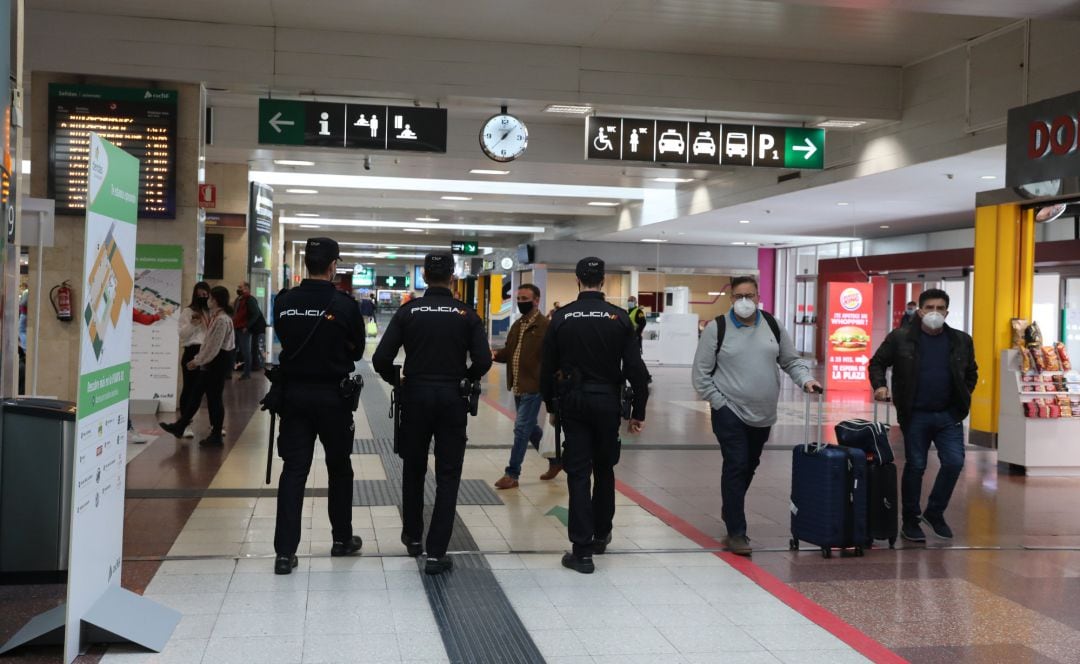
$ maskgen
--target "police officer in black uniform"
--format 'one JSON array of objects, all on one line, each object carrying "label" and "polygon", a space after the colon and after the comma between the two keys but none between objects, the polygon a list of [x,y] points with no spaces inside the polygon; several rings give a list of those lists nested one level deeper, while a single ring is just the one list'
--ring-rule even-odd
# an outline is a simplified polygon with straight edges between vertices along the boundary
[{"label": "police officer in black uniform", "polygon": [[565,435],[563,462],[568,477],[569,501],[568,532],[574,549],[563,557],[562,565],[585,574],[594,572],[593,553],[602,554],[610,542],[615,506],[614,467],[619,459],[621,443],[619,436],[622,386],[627,379],[634,392],[629,431],[636,434],[643,429],[648,391],[648,373],[640,355],[635,329],[626,311],[605,301],[602,289],[604,281],[604,263],[600,258],[586,257],[576,265],[579,299],[555,312],[544,340],[541,371],[541,391],[549,413],[558,418]]},{"label": "police officer in black uniform", "polygon": [[[428,451],[434,435],[435,467],[437,487],[432,519],[426,542],[426,574],[439,574],[452,568],[452,562],[446,554],[451,535],[465,450],[468,405],[462,390],[463,378],[469,382],[480,379],[491,368],[492,356],[483,323],[472,309],[452,296],[450,289],[454,261],[450,254],[436,253],[425,257],[424,278],[428,286],[424,295],[400,307],[389,323],[372,359],[373,368],[392,386],[396,381],[394,362],[401,347],[405,349],[402,385],[403,416],[399,454],[403,457],[402,540],[410,555],[420,555],[423,530],[424,479],[428,468]],[[466,365],[467,354],[472,363]]]},{"label": "police officer in black uniform", "polygon": [[338,243],[331,238],[310,238],[306,242],[305,259],[308,276],[299,286],[279,294],[274,305],[274,330],[282,343],[275,385],[283,390],[278,453],[284,463],[279,482],[275,536],[275,574],[289,574],[297,564],[296,551],[301,535],[301,515],[306,481],[313,458],[316,436],[322,441],[329,481],[328,508],[333,540],[331,556],[346,556],[358,552],[362,545],[361,538],[353,535],[352,522],[353,472],[351,462],[354,426],[352,410],[342,392],[342,385],[363,355],[365,346],[364,322],[355,303],[332,284],[340,256]]}]

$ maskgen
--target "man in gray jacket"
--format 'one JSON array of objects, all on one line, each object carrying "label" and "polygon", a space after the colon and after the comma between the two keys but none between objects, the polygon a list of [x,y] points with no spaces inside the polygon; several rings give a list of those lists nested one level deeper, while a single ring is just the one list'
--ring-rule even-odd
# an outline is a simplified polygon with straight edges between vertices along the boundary
[{"label": "man in gray jacket", "polygon": [[776,419],[780,385],[779,366],[806,392],[821,392],[821,385],[813,379],[808,366],[799,356],[788,333],[780,327],[772,315],[759,309],[758,283],[753,277],[737,277],[732,282],[732,309],[728,314],[708,324],[700,336],[692,372],[693,384],[700,397],[710,403],[712,427],[721,448],[723,463],[721,483],[722,514],[728,533],[726,544],[730,552],[748,556],[752,551],[749,541],[744,507],[745,497]]}]

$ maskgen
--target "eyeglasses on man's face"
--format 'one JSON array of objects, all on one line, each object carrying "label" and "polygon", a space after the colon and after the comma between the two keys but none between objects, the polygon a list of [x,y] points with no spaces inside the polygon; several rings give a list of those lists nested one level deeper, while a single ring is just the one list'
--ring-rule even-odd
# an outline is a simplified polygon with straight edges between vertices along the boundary
[{"label": "eyeglasses on man's face", "polygon": [[732,301],[749,300],[754,300],[758,297],[757,293],[746,293],[740,294],[735,292],[732,296]]}]

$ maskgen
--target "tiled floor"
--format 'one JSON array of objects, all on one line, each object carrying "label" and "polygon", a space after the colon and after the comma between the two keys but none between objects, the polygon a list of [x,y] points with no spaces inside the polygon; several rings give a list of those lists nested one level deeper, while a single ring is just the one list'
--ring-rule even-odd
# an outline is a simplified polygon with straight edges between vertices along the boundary
[{"label": "tiled floor", "polygon": [[[946,662],[1080,662],[1080,551],[1080,480],[1030,480],[999,471],[993,451],[972,450],[950,516],[958,537],[952,545],[871,551],[866,558],[824,560],[811,552],[792,554],[786,551],[790,445],[802,441],[802,400],[786,391],[778,424],[748,499],[755,579],[771,574],[816,610],[798,612],[722,558],[704,549],[723,536],[719,494],[720,458],[705,409],[694,397],[684,369],[654,368],[653,395],[646,430],[639,436],[626,435],[618,477],[629,493],[619,495],[611,553],[597,558],[597,574],[582,577],[560,567],[559,556],[567,547],[565,477],[539,482],[547,462],[529,452],[519,489],[498,492],[503,505],[462,505],[457,512],[542,659],[551,662],[854,662],[867,660],[836,634],[889,648],[866,651],[879,661]],[[183,613],[183,620],[164,652],[155,654],[113,645],[104,656],[105,662],[449,662],[431,599],[415,561],[404,555],[396,506],[353,507],[354,530],[365,540],[363,557],[332,560],[325,497],[306,498],[299,567],[291,577],[271,574],[275,501],[263,487],[268,420],[253,407],[263,387],[256,381],[230,384],[230,445],[216,453],[164,436],[151,443],[129,464],[128,487],[144,492],[128,502],[123,583]],[[472,422],[463,478],[492,482],[502,474],[512,434],[511,400],[497,368],[487,379],[480,416]],[[62,593],[46,585],[22,594],[9,585],[0,589],[0,639],[15,631],[21,617],[55,604]],[[356,479],[386,480],[386,470],[377,455],[353,455]],[[826,423],[869,413],[866,404],[834,403],[826,409]],[[229,497],[162,497],[174,489],[240,490]],[[326,475],[318,448],[309,488],[326,488]],[[356,415],[356,437],[375,437],[363,408]],[[49,651],[37,649],[9,661],[49,661]],[[79,660],[94,663],[102,656],[97,649]],[[1060,550],[1031,550],[1024,547],[1066,547]],[[366,390],[386,390],[370,381]]]}]

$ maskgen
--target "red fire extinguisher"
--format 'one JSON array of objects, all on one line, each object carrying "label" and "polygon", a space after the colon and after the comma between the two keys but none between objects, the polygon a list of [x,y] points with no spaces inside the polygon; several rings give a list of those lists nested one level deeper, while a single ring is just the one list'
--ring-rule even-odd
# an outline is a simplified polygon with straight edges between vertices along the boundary
[{"label": "red fire extinguisher", "polygon": [[65,281],[61,284],[53,287],[50,291],[49,298],[59,321],[72,321],[72,292],[69,281]]}]

